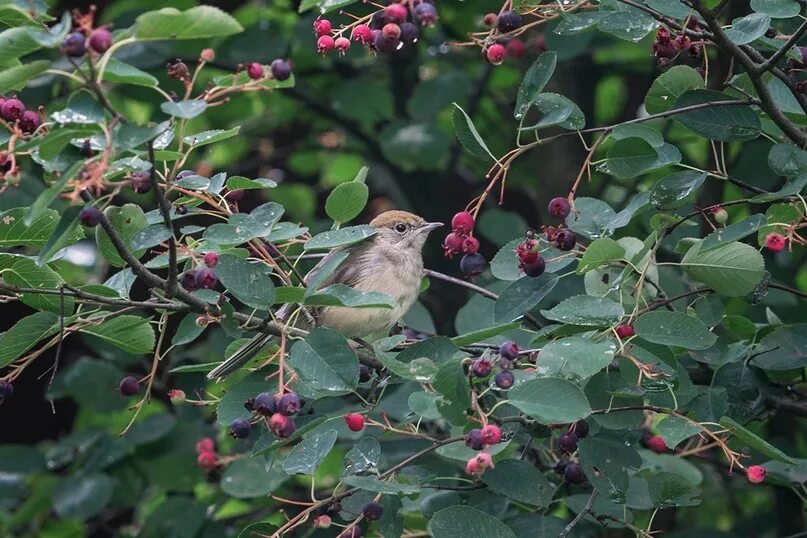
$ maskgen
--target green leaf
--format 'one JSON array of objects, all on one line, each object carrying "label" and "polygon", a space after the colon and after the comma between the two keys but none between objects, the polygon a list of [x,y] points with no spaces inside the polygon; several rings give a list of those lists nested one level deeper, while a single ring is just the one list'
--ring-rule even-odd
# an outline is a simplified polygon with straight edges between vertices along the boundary
[{"label": "green leaf", "polygon": [[462,108],[455,102],[452,119],[455,133],[462,146],[470,153],[474,156],[484,161],[490,161],[495,159],[491,152],[478,132],[472,120]]},{"label": "green leaf", "polygon": [[646,340],[653,343],[671,346],[677,346],[694,350],[709,349],[717,340],[717,336],[710,332],[708,327],[699,319],[681,312],[659,311],[652,311],[639,316],[633,325],[637,335]]},{"label": "green leaf", "polygon": [[94,473],[82,476],[69,476],[60,480],[53,491],[53,508],[58,515],[63,518],[75,518],[81,520],[88,519],[101,512],[111,499],[114,487],[113,481],[107,474]]},{"label": "green leaf", "polygon": [[305,297],[304,304],[308,306],[330,306],[360,308],[379,308],[392,309],[397,306],[395,299],[384,293],[358,290],[343,284],[334,284],[310,294]]},{"label": "green leaf", "polygon": [[649,482],[649,489],[650,498],[654,505],[661,508],[665,507],[697,506],[700,502],[697,489],[688,481],[680,475],[667,472],[656,473]]},{"label": "green leaf", "polygon": [[524,76],[518,91],[516,105],[514,111],[514,118],[519,119],[525,116],[528,111],[538,98],[542,91],[554,72],[557,60],[557,53],[549,51],[540,54],[527,71]]},{"label": "green leaf", "polygon": [[51,312],[37,312],[19,320],[10,328],[0,335],[0,368],[5,367],[31,349],[41,340],[58,332],[58,315]]},{"label": "green leaf", "polygon": [[771,17],[764,13],[753,13],[743,17],[734,19],[730,28],[725,29],[725,35],[733,42],[738,45],[746,45],[763,36],[770,27]]},{"label": "green leaf", "polygon": [[472,535],[486,538],[516,538],[515,534],[509,527],[499,520],[488,514],[470,506],[455,505],[443,509],[435,513],[428,524],[428,531],[433,538],[467,538]]},{"label": "green leaf", "polygon": [[146,12],[136,18],[135,37],[139,40],[175,39],[179,40],[208,38],[232,35],[243,31],[243,27],[230,15],[215,7],[204,5],[181,11],[174,8],[164,8],[159,10]]},{"label": "green leaf", "polygon": [[573,102],[564,96],[552,93],[542,93],[536,99],[534,104],[543,115],[541,119],[536,123],[528,127],[522,127],[518,130],[535,130],[557,125],[569,130],[579,130],[585,128],[585,116],[578,106]]},{"label": "green leaf", "polygon": [[[204,330],[204,327],[198,325],[196,322],[198,315],[194,313],[189,313],[184,316],[180,322],[174,335],[171,342],[173,346],[185,345],[192,342],[201,335]],[[171,370],[176,371],[177,369]]]},{"label": "green leaf", "polygon": [[[674,115],[675,119],[699,134],[713,140],[724,141],[751,140],[759,136],[761,129],[759,118],[750,105],[738,104],[740,105],[727,105],[711,106],[681,113]],[[686,92],[678,98],[675,104],[675,109],[714,102],[732,100],[732,96],[712,90],[691,90]]]},{"label": "green leaf", "polygon": [[228,190],[253,190],[258,189],[273,188],[277,186],[277,182],[264,178],[249,179],[242,176],[232,176],[226,179],[226,185]]},{"label": "green leaf", "polygon": [[304,244],[304,250],[314,250],[329,249],[351,245],[364,240],[376,234],[378,229],[368,225],[351,226],[337,230],[332,230],[318,234]]},{"label": "green leaf", "polygon": [[183,119],[191,119],[196,117],[203,113],[207,108],[207,102],[203,100],[193,99],[174,102],[163,102],[160,106],[161,110],[169,115]]},{"label": "green leaf", "polygon": [[154,349],[155,341],[155,334],[148,319],[132,315],[124,315],[109,319],[100,324],[86,326],[79,330],[84,333],[95,336],[129,353],[136,354],[144,354],[149,353]]},{"label": "green leaf", "polygon": [[703,88],[705,84],[703,77],[693,68],[685,65],[675,65],[654,80],[645,98],[644,104],[649,114],[656,114],[664,112],[672,108],[680,96],[689,90]]},{"label": "green leaf", "polygon": [[279,487],[289,478],[288,474],[270,464],[270,460],[259,457],[238,459],[228,466],[222,475],[220,484],[223,492],[232,497],[242,499],[264,497]]},{"label": "green leaf", "polygon": [[665,418],[656,424],[655,432],[663,438],[668,448],[673,449],[681,442],[701,432],[700,428],[688,421],[678,416],[671,415]]},{"label": "green leaf", "polygon": [[158,85],[158,80],[150,74],[138,68],[120,61],[113,57],[109,59],[103,74],[103,80],[109,82],[135,85],[149,87],[154,87]]},{"label": "green leaf", "polygon": [[676,208],[685,204],[689,201],[689,197],[699,189],[707,177],[708,173],[688,170],[686,170],[666,176],[657,182],[650,190],[650,200],[653,205],[660,209],[666,210]]},{"label": "green leaf", "polygon": [[[122,206],[109,206],[103,211],[110,221],[113,227],[121,237],[126,246],[132,249],[132,240],[136,233],[147,226],[147,220],[141,208],[133,204],[126,204]],[[97,226],[95,230],[96,241],[102,255],[115,267],[122,267],[127,264],[119,255],[108,235],[101,226]],[[144,254],[144,250],[134,250],[133,255],[138,258]]]},{"label": "green leaf", "polygon": [[[20,246],[45,247],[50,241],[59,223],[60,216],[57,211],[47,209],[37,215],[28,225],[25,221],[28,208],[15,208],[0,213],[0,247],[5,248]],[[71,242],[81,239],[84,234],[79,230],[74,230],[70,237]]]},{"label": "green leaf", "polygon": [[572,212],[566,219],[566,224],[568,228],[577,233],[593,239],[610,234],[610,224],[616,217],[615,211],[606,203],[599,199],[584,197],[580,197],[575,200],[575,206],[577,213]]},{"label": "green leaf", "polygon": [[218,142],[237,136],[240,131],[240,125],[227,130],[217,129],[204,131],[196,134],[184,137],[183,141],[193,147],[194,149],[200,147]]},{"label": "green leaf", "polygon": [[63,124],[76,124],[93,125],[95,126],[104,120],[104,110],[98,102],[92,95],[85,91],[73,93],[64,109],[54,112],[50,116],[56,123]]},{"label": "green leaf", "polygon": [[565,35],[574,34],[585,31],[594,27],[607,13],[598,11],[588,11],[590,12],[570,13],[562,13],[561,18],[561,22],[554,28],[554,33],[561,35]]},{"label": "green leaf", "polygon": [[358,1],[359,0],[302,0],[297,12],[302,13],[313,8],[317,8],[318,14],[322,15],[335,10],[345,7]]},{"label": "green leaf", "polygon": [[705,237],[700,246],[700,252],[704,252],[744,238],[752,234],[765,225],[766,219],[764,215],[760,214],[755,214],[741,221],[715,230]]},{"label": "green leaf", "polygon": [[592,242],[587,248],[580,260],[576,272],[578,274],[583,274],[602,265],[612,262],[621,260],[625,255],[625,249],[618,243],[614,240],[609,238],[601,238]]},{"label": "green leaf", "polygon": [[9,68],[3,69],[0,73],[0,93],[5,93],[14,90],[18,91],[23,89],[28,81],[42,73],[50,66],[50,62],[46,60],[37,60],[32,62]]},{"label": "green leaf", "polygon": [[347,182],[339,185],[331,192],[326,200],[325,209],[328,216],[336,222],[340,224],[347,222],[358,216],[364,208],[367,202],[369,195],[369,189],[366,184],[359,182]]},{"label": "green leaf", "polygon": [[733,430],[733,437],[743,443],[750,448],[757,451],[767,457],[787,464],[796,465],[797,461],[752,432],[728,416],[724,416],[719,421],[720,425],[728,429]]},{"label": "green leaf", "polygon": [[[56,290],[65,282],[61,276],[46,265],[39,267],[33,259],[16,255],[0,253],[0,269],[2,273],[2,277],[7,284],[24,288],[30,288]],[[58,294],[21,293],[20,298],[21,302],[35,309],[58,313],[62,311],[61,304],[62,300]],[[64,315],[69,316],[74,312],[75,298],[66,294],[63,298],[64,306]]]},{"label": "green leaf", "polygon": [[484,473],[482,479],[494,493],[516,501],[541,508],[547,507],[552,499],[554,493],[553,488],[541,472],[533,465],[524,461],[516,460],[506,460],[497,463],[495,467]]},{"label": "green leaf", "polygon": [[787,370],[803,368],[807,363],[807,324],[796,324],[777,328],[768,334],[760,341],[759,346],[751,361],[753,365],[766,370]]},{"label": "green leaf", "polygon": [[620,178],[631,178],[636,176],[653,167],[659,155],[656,149],[643,139],[634,137],[619,140],[610,147],[607,154],[607,161],[610,172]]},{"label": "green leaf", "polygon": [[228,292],[244,304],[252,308],[268,311],[274,301],[274,286],[270,277],[271,269],[262,262],[251,262],[229,254],[221,254],[215,270],[216,274]]},{"label": "green leaf", "polygon": [[451,342],[457,346],[463,346],[484,341],[491,338],[495,337],[521,327],[520,323],[516,322],[514,323],[510,323],[495,325],[457,336],[451,338]]},{"label": "green leaf", "polygon": [[581,337],[574,336],[553,340],[544,346],[540,351],[542,372],[545,370],[546,375],[568,378],[575,380],[587,379],[597,373],[613,361],[616,350],[616,346],[613,341],[597,342]]},{"label": "green leaf", "polygon": [[549,310],[541,310],[541,314],[547,319],[564,323],[586,326],[607,326],[614,325],[621,320],[625,313],[621,305],[605,298],[581,295],[568,298]]},{"label": "green leaf", "polygon": [[799,15],[800,11],[800,4],[795,0],[751,0],[750,4],[752,9],[756,12],[765,14],[772,18],[790,18]]},{"label": "green leaf", "polygon": [[520,317],[531,310],[553,290],[559,279],[556,275],[545,273],[537,277],[525,277],[511,283],[503,290],[494,304],[493,313],[494,323],[509,323]]},{"label": "green leaf", "polygon": [[694,11],[682,3],[677,0],[645,0],[645,4],[657,11],[665,15],[678,19],[684,19],[690,15],[694,15]]},{"label": "green leaf", "polygon": [[338,395],[348,393],[356,389],[358,384],[359,368],[358,358],[343,336],[332,330],[324,328],[317,328],[310,332],[304,340],[298,341],[292,346],[289,361],[299,376],[314,390],[329,395]]},{"label": "green leaf", "polygon": [[580,463],[583,467],[588,478],[597,489],[612,502],[617,503],[624,502],[629,485],[629,479],[628,470],[637,470],[641,465],[642,461],[640,456],[627,440],[616,438],[609,438],[602,436],[591,436],[579,441],[579,451]]},{"label": "green leaf", "polygon": [[788,177],[802,174],[807,171],[807,152],[791,144],[780,143],[772,146],[768,155],[768,163],[772,170],[780,175]]},{"label": "green leaf", "polygon": [[345,474],[355,474],[376,468],[379,462],[381,454],[381,447],[379,443],[375,438],[369,437],[362,437],[345,455]]},{"label": "green leaf", "polygon": [[290,475],[297,474],[313,475],[334,445],[338,435],[336,430],[331,429],[323,432],[312,435],[304,439],[291,450],[284,461],[282,467],[283,471]]},{"label": "green leaf", "polygon": [[701,243],[692,246],[687,252],[681,262],[682,267],[694,279],[705,284],[721,295],[728,297],[740,297],[753,291],[763,278],[765,270],[763,257],[756,249],[746,244],[733,242],[704,252]]},{"label": "green leaf", "polygon": [[42,248],[37,259],[37,264],[41,266],[45,265],[57,251],[83,237],[84,233],[80,226],[78,217],[82,209],[80,206],[69,206],[62,214],[59,222],[53,230],[46,245]]},{"label": "green leaf", "polygon": [[342,479],[342,482],[349,486],[355,487],[367,491],[389,495],[410,495],[419,492],[421,488],[416,485],[405,484],[390,480],[383,481],[371,476],[347,476]]},{"label": "green leaf", "polygon": [[509,393],[509,403],[543,424],[571,423],[585,418],[591,414],[591,408],[584,394],[577,385],[565,380],[550,377],[529,380],[515,386]]},{"label": "green leaf", "polygon": [[655,148],[661,148],[664,144],[664,137],[659,131],[647,125],[636,123],[628,123],[618,125],[614,128],[610,135],[611,140],[619,140],[637,137],[643,139]]},{"label": "green leaf", "polygon": [[640,12],[633,10],[629,11],[613,11],[598,21],[598,30],[608,33],[626,41],[637,42],[643,38],[655,28],[657,24],[654,19]]}]

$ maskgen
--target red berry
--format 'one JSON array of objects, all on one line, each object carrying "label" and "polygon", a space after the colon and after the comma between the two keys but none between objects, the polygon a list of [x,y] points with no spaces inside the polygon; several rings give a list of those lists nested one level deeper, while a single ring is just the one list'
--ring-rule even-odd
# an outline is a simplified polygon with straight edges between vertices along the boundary
[{"label": "red berry", "polygon": [[481,429],[481,436],[484,442],[489,445],[497,444],[501,442],[502,436],[501,430],[497,425],[493,424],[488,424]]},{"label": "red berry", "polygon": [[414,19],[422,26],[430,26],[434,24],[437,19],[437,12],[435,6],[429,3],[424,2],[417,6],[414,11]]},{"label": "red berry", "polygon": [[511,39],[506,45],[506,50],[507,56],[518,59],[522,57],[526,53],[526,48],[523,42],[519,39]]},{"label": "red berry", "polygon": [[482,20],[483,25],[490,27],[491,27],[497,24],[498,18],[497,14],[492,12],[490,13],[485,14]]},{"label": "red berry", "polygon": [[213,470],[216,466],[217,457],[215,453],[211,451],[203,451],[198,454],[197,459],[197,465],[201,468],[207,471]]},{"label": "red berry", "polygon": [[550,215],[556,218],[564,219],[570,214],[571,208],[569,201],[565,198],[560,197],[556,197],[549,202],[548,211]]},{"label": "red berry", "polygon": [[296,429],[295,423],[288,417],[280,413],[276,413],[270,417],[269,426],[274,435],[282,439],[288,438],[293,434]]},{"label": "red berry", "polygon": [[679,34],[673,41],[673,46],[680,50],[688,50],[691,46],[691,41],[689,37],[684,34]]},{"label": "red berry", "polygon": [[215,60],[215,51],[211,48],[206,48],[201,51],[200,56],[201,59],[206,62],[211,62]]},{"label": "red berry", "polygon": [[102,214],[98,208],[94,207],[85,207],[80,211],[79,215],[79,219],[83,225],[91,227],[96,226],[100,222]]},{"label": "red berry", "polygon": [[537,249],[538,243],[535,239],[528,239],[518,245],[515,251],[522,265],[528,265],[536,262],[539,256]]},{"label": "red berry", "polygon": [[275,80],[282,81],[289,79],[292,73],[292,68],[290,63],[284,60],[280,59],[276,59],[271,63],[270,67],[272,75]]},{"label": "red berry", "polygon": [[344,37],[338,37],[335,41],[335,47],[340,53],[344,53],[351,48],[351,43],[349,39]]},{"label": "red berry", "polygon": [[35,111],[27,110],[22,115],[19,122],[20,127],[22,131],[29,134],[34,132],[38,128],[40,124],[40,120],[38,115]]},{"label": "red berry", "polygon": [[753,465],[746,468],[746,476],[748,481],[753,484],[758,484],[763,483],[765,479],[767,474],[767,469],[760,465]]},{"label": "red berry", "polygon": [[500,65],[503,61],[506,54],[506,50],[504,45],[497,43],[493,43],[486,51],[486,57],[489,62],[494,65]]},{"label": "red berry", "polygon": [[13,98],[5,100],[0,109],[0,116],[8,122],[13,123],[22,117],[25,111],[25,106],[19,99]]},{"label": "red berry", "polygon": [[466,473],[472,476],[481,476],[488,468],[492,468],[493,466],[492,458],[490,454],[486,452],[481,452],[468,460],[466,464]]},{"label": "red berry", "polygon": [[629,338],[635,335],[635,330],[631,324],[622,324],[617,326],[615,330],[617,335],[620,339],[624,339]]},{"label": "red berry", "polygon": [[331,526],[332,522],[331,518],[327,514],[323,514],[316,517],[313,521],[313,526],[316,528],[328,528]]},{"label": "red berry", "polygon": [[113,41],[112,34],[106,28],[98,28],[93,30],[90,36],[89,45],[95,52],[102,54],[108,50],[112,45]]},{"label": "red berry", "polygon": [[385,8],[385,14],[387,22],[398,23],[402,23],[406,21],[408,14],[408,10],[403,5],[399,4],[391,4]]},{"label": "red berry", "polygon": [[210,437],[204,437],[197,441],[196,446],[196,451],[201,453],[202,452],[213,452],[215,449],[215,442]]},{"label": "red berry", "polygon": [[131,396],[136,395],[139,391],[139,382],[135,377],[131,376],[125,376],[121,381],[119,385],[119,391],[122,396]]},{"label": "red berry", "polygon": [[444,255],[450,258],[454,254],[461,252],[463,245],[463,238],[459,233],[452,232],[446,236],[443,244],[444,250]]},{"label": "red berry", "polygon": [[217,266],[219,259],[218,253],[211,251],[204,254],[203,260],[206,266],[211,268]]},{"label": "red berry", "polygon": [[648,448],[655,453],[662,454],[667,452],[667,446],[662,436],[652,435],[647,439],[646,443]]},{"label": "red berry", "polygon": [[323,35],[318,38],[317,43],[317,51],[322,54],[326,54],[334,49],[335,43],[334,39],[329,35]]},{"label": "red berry", "polygon": [[354,432],[358,432],[363,430],[365,424],[365,420],[362,414],[355,413],[347,413],[344,417],[345,422],[349,429]]},{"label": "red berry", "polygon": [[253,80],[257,80],[263,78],[264,74],[264,70],[262,65],[256,62],[252,62],[247,65],[247,73],[249,77]]},{"label": "red berry", "polygon": [[492,367],[492,362],[489,358],[483,357],[474,360],[472,364],[471,371],[474,376],[479,377],[485,377],[489,375],[491,371]]},{"label": "red berry", "polygon": [[472,254],[478,251],[480,246],[479,242],[475,237],[470,236],[463,239],[462,244],[462,252],[465,254]]},{"label": "red berry", "polygon": [[783,235],[776,232],[772,232],[767,235],[765,241],[765,247],[774,252],[778,252],[782,251],[785,247],[786,243],[785,237]]},{"label": "red berry", "polygon": [[387,23],[382,29],[382,34],[385,39],[396,40],[400,39],[401,31],[400,26],[394,23]]},{"label": "red berry", "polygon": [[332,29],[332,25],[330,21],[326,19],[322,19],[318,18],[313,23],[314,32],[318,37],[330,34]]},{"label": "red berry", "polygon": [[665,27],[662,26],[658,28],[656,37],[655,42],[662,44],[668,44],[671,39],[671,34],[669,30]]},{"label": "red berry", "polygon": [[354,27],[351,33],[352,39],[361,44],[367,45],[371,43],[372,39],[372,31],[369,26],[362,24]]},{"label": "red berry", "polygon": [[475,222],[473,215],[470,212],[464,211],[462,212],[456,213],[452,219],[452,230],[460,235],[464,235],[468,234],[473,230]]}]

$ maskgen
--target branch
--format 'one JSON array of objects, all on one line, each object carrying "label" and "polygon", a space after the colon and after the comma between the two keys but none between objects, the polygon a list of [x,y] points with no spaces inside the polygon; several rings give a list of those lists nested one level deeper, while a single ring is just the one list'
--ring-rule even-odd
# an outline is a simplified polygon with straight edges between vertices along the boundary
[{"label": "branch", "polygon": [[149,179],[154,193],[155,201],[163,218],[165,225],[171,233],[168,242],[168,256],[169,254],[168,268],[169,272],[165,290],[168,297],[173,297],[176,292],[177,286],[177,274],[178,270],[176,241],[174,234],[172,220],[170,216],[170,209],[164,193],[161,188],[157,176],[153,140],[148,140],[148,157],[151,164],[151,168],[149,172]]},{"label": "branch", "polygon": [[[95,294],[68,285],[64,285],[64,295],[74,297],[88,303],[108,305],[111,306],[132,307],[156,309],[178,312],[190,310],[187,304],[176,302],[144,301],[135,301],[127,299],[113,298]],[[61,291],[57,289],[26,288],[0,283],[0,289],[10,293],[19,294],[60,295]]]},{"label": "branch", "polygon": [[597,490],[595,488],[589,497],[588,501],[584,507],[566,527],[558,534],[558,538],[566,538],[568,535],[574,528],[583,518],[586,514],[590,512],[592,506],[597,494]]},{"label": "branch", "polygon": [[797,416],[807,418],[807,401],[793,399],[786,396],[767,394],[765,397],[765,401],[766,407],[777,410],[787,411]]},{"label": "branch", "polygon": [[756,71],[757,74],[763,74],[774,66],[799,40],[807,31],[807,19],[801,25],[779,49],[767,60],[757,66]]}]

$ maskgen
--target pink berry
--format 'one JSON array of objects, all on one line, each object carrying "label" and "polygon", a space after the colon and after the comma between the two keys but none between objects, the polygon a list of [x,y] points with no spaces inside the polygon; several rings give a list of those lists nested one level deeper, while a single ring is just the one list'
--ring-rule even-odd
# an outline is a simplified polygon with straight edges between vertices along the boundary
[{"label": "pink berry", "polygon": [[362,24],[353,28],[351,35],[352,39],[361,44],[367,45],[372,42],[372,31],[369,26]]},{"label": "pink berry", "polygon": [[196,452],[213,452],[215,449],[215,443],[212,438],[206,437],[202,437],[196,444]]},{"label": "pink berry", "polygon": [[400,25],[393,23],[387,23],[382,29],[382,34],[386,40],[387,39],[396,40],[400,38],[401,32]]},{"label": "pink berry", "polygon": [[462,244],[462,252],[465,254],[472,254],[478,251],[480,246],[479,242],[475,237],[470,236],[463,239]]},{"label": "pink berry", "polygon": [[391,4],[385,8],[385,12],[386,18],[389,22],[397,23],[401,23],[405,22],[408,14],[407,8],[400,4]]},{"label": "pink berry", "polygon": [[504,46],[498,43],[489,46],[486,52],[486,57],[489,62],[494,65],[500,65],[503,61],[506,54],[506,50]]},{"label": "pink berry", "polygon": [[526,48],[523,42],[519,39],[513,39],[508,42],[506,46],[506,50],[507,56],[518,59],[522,57],[526,53]]},{"label": "pink berry", "polygon": [[648,448],[655,453],[662,454],[667,452],[667,446],[662,436],[654,435],[647,439],[646,443]]},{"label": "pink berry", "polygon": [[497,14],[492,12],[484,15],[482,21],[483,25],[488,27],[492,27],[496,25],[498,20]]},{"label": "pink berry", "polygon": [[501,441],[502,437],[502,433],[500,429],[497,425],[493,424],[488,424],[481,429],[481,436],[484,442],[489,445],[497,444]]},{"label": "pink berry", "polygon": [[351,48],[351,43],[349,39],[344,37],[340,37],[335,40],[335,47],[340,53],[344,53]]},{"label": "pink berry", "polygon": [[89,47],[99,54],[102,54],[108,50],[112,45],[113,41],[112,34],[106,28],[98,28],[93,30],[89,39]]},{"label": "pink berry", "polygon": [[19,121],[19,124],[22,131],[29,134],[34,132],[38,128],[40,124],[40,120],[38,114],[35,112],[30,110],[26,110],[22,115]]},{"label": "pink berry", "polygon": [[778,252],[782,251],[785,247],[786,242],[785,237],[781,234],[776,232],[772,232],[767,235],[765,241],[765,247],[774,252]]},{"label": "pink berry", "polygon": [[264,70],[262,65],[256,62],[252,62],[247,65],[247,73],[249,77],[253,80],[257,80],[263,78],[264,74]]},{"label": "pink berry", "polygon": [[548,210],[551,216],[561,219],[565,219],[570,213],[571,209],[569,201],[565,198],[560,197],[556,197],[549,202]]},{"label": "pink berry", "polygon": [[216,266],[219,260],[219,256],[216,252],[210,251],[212,252],[207,252],[204,256],[203,261],[207,267],[212,268]]},{"label": "pink berry", "polygon": [[363,430],[365,424],[365,420],[362,414],[355,413],[347,413],[344,417],[345,422],[349,429],[354,432],[358,432]]},{"label": "pink berry", "polygon": [[203,451],[198,454],[197,459],[197,465],[201,468],[207,471],[213,470],[216,466],[216,462],[217,458],[215,453],[211,451]]},{"label": "pink berry", "polygon": [[463,238],[460,234],[453,232],[446,236],[443,244],[444,250],[444,255],[449,258],[458,253],[462,251],[463,242],[464,242]]},{"label": "pink berry", "polygon": [[269,426],[272,432],[278,437],[282,439],[289,438],[296,429],[296,427],[292,419],[280,413],[276,413],[270,417]]},{"label": "pink berry", "polygon": [[326,514],[323,514],[316,517],[313,521],[313,526],[316,528],[329,528],[332,523],[331,517]]},{"label": "pink berry", "polygon": [[533,239],[528,239],[518,245],[515,251],[522,267],[527,265],[534,264],[540,256],[537,250],[538,242]]},{"label": "pink berry", "polygon": [[467,211],[456,213],[452,219],[452,230],[461,235],[468,234],[473,230],[475,222],[474,217]]},{"label": "pink berry", "polygon": [[635,330],[631,324],[622,324],[617,326],[615,330],[617,335],[620,339],[624,339],[629,338],[635,335]]},{"label": "pink berry", "polygon": [[758,484],[763,483],[765,479],[767,474],[767,469],[760,465],[753,465],[746,468],[746,476],[748,481],[753,484]]},{"label": "pink berry", "polygon": [[332,25],[330,21],[326,19],[318,19],[313,22],[314,33],[319,37],[330,34],[332,29]]},{"label": "pink berry", "polygon": [[322,54],[326,54],[332,50],[335,46],[335,42],[333,38],[329,35],[323,35],[318,38],[317,43],[317,51]]},{"label": "pink berry", "polygon": [[9,122],[13,122],[21,118],[25,110],[24,104],[19,99],[13,98],[6,99],[0,108],[0,114],[5,121]]},{"label": "pink berry", "polygon": [[186,395],[184,391],[180,389],[171,389],[168,393],[169,399],[173,405],[177,406],[185,403],[186,399]]}]

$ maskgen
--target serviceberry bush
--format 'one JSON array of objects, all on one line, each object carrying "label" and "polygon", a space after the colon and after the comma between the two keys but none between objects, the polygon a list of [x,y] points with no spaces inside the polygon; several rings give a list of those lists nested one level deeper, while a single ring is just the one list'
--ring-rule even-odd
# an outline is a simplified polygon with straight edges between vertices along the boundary
[{"label": "serviceberry bush", "polygon": [[[4,312],[0,346],[0,536],[251,536],[516,537],[549,536],[798,536],[805,533],[807,413],[807,270],[805,251],[807,163],[807,43],[802,1],[602,0],[467,2],[316,0],[240,3],[229,12],[188,2],[151,11],[135,0],[118,0],[65,13],[49,12],[42,1],[0,4],[0,295]],[[309,282],[303,277],[327,252],[370,239],[377,231],[363,222],[396,206],[446,223],[446,234],[427,243],[421,298],[391,333],[375,340],[349,339],[323,326],[306,331],[277,319],[282,305],[307,318],[314,307],[393,308],[391,296],[321,283],[343,260],[338,257]],[[276,337],[247,366],[223,380],[205,375],[258,332]]]}]

